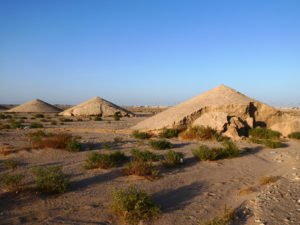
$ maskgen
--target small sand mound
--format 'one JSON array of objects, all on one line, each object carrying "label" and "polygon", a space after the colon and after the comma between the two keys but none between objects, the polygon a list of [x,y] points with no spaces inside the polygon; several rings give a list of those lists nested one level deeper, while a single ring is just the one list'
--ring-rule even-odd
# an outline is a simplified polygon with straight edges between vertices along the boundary
[{"label": "small sand mound", "polygon": [[59,108],[55,106],[38,99],[36,99],[13,108],[7,111],[8,112],[32,112],[36,113],[53,112],[59,112],[63,111]]},{"label": "small sand mound", "polygon": [[[284,123],[295,120],[295,118],[272,107],[243,95],[235,90],[224,85],[221,85],[213,89],[168,109],[152,117],[141,122],[131,129],[157,132],[164,128],[175,128],[183,130],[189,127],[198,125],[209,126],[217,130],[227,136],[233,138],[246,135],[248,129],[255,126],[277,127],[281,128],[285,126],[273,126],[278,123]],[[288,131],[285,129],[278,130],[286,136]],[[293,128],[293,130],[300,130],[300,126],[296,124]]]},{"label": "small sand mound", "polygon": [[82,116],[80,117],[94,116],[98,115],[104,117],[112,116],[117,113],[122,116],[135,116],[135,114],[108,101],[99,97],[96,97],[91,99],[77,105],[60,113],[60,115],[67,116]]}]

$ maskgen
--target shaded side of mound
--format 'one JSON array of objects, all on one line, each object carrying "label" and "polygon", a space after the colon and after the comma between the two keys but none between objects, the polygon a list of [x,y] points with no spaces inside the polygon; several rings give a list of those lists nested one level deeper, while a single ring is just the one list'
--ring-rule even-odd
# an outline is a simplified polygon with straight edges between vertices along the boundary
[{"label": "shaded side of mound", "polygon": [[[265,104],[250,98],[226,86],[222,85],[209,91],[199,95],[191,99],[179,104],[164,111],[135,125],[132,129],[137,130],[142,130],[146,131],[157,132],[165,128],[174,128],[182,130],[186,129],[192,126],[209,126],[231,138],[248,135],[247,134],[248,129],[256,126],[271,127],[279,123],[284,123],[288,121],[293,121],[293,117],[274,108]],[[286,135],[287,131],[286,129],[278,130]],[[296,126],[294,129],[298,129]]]},{"label": "shaded side of mound", "polygon": [[108,101],[99,97],[96,97],[81,103],[64,111],[60,113],[60,115],[67,116],[75,116],[80,117],[97,116],[108,117],[117,114],[120,116],[127,116],[131,117],[136,115],[135,114],[127,110]]},{"label": "shaded side of mound", "polygon": [[55,106],[38,99],[31,101],[7,110],[7,112],[32,112],[36,113],[53,112],[59,112],[63,111],[59,108]]}]

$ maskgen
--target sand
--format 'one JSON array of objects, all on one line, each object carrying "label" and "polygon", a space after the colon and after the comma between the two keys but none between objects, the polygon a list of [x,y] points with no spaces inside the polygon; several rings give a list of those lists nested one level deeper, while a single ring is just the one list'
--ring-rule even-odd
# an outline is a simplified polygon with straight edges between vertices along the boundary
[{"label": "sand", "polygon": [[[26,185],[30,187],[34,186],[30,169],[34,166],[62,166],[65,173],[70,174],[71,184],[70,190],[64,194],[48,196],[25,190],[18,193],[9,193],[2,190],[0,194],[0,224],[76,224],[80,225],[95,224],[124,224],[109,209],[111,199],[109,194],[112,187],[120,187],[133,184],[147,191],[161,207],[163,214],[156,220],[142,224],[162,225],[185,224],[196,225],[221,214],[225,206],[239,209],[239,218],[236,219],[235,224],[270,224],[274,225],[295,224],[300,220],[299,204],[300,142],[292,141],[286,141],[287,147],[273,150],[245,141],[240,141],[236,144],[242,149],[246,147],[253,151],[243,153],[240,157],[212,162],[198,162],[190,151],[205,142],[188,142],[171,139],[175,150],[184,153],[185,163],[180,167],[173,169],[162,169],[161,177],[153,181],[149,181],[139,177],[122,175],[121,167],[106,170],[100,169],[87,171],[82,169],[87,154],[91,151],[109,152],[115,150],[121,150],[127,154],[131,148],[149,149],[146,141],[137,141],[129,136],[129,128],[148,117],[136,117],[134,118],[123,118],[119,121],[114,121],[110,118],[106,118],[102,121],[90,121],[86,119],[82,121],[53,125],[48,122],[43,122],[47,131],[65,130],[75,135],[80,135],[84,151],[77,153],[72,153],[60,150],[50,149],[34,150],[29,147],[24,135],[33,130],[0,130],[0,147],[9,146],[16,152],[0,156],[0,160],[11,159],[19,159],[23,164],[13,172],[27,174]],[[270,175],[279,176],[279,181],[274,184],[266,185],[261,185],[259,181],[261,177]],[[252,186],[256,192],[244,194],[239,192]],[[112,143],[112,148],[108,150],[101,148],[104,143]],[[113,143],[114,137],[122,137],[123,141],[119,143]],[[44,114],[54,120],[59,120],[52,114]],[[209,142],[204,143],[211,146],[217,146],[219,143]],[[0,174],[7,172],[1,165]],[[31,114],[16,114],[20,116],[26,115],[29,119]],[[27,119],[27,123],[40,121]],[[153,151],[159,154],[164,154],[164,151]]]}]

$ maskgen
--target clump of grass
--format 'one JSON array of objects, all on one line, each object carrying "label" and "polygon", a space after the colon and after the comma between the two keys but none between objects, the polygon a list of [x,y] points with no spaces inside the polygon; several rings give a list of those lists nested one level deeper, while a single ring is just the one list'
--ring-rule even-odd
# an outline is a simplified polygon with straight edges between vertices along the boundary
[{"label": "clump of grass", "polygon": [[0,183],[2,187],[9,190],[10,191],[16,191],[21,189],[22,183],[25,176],[24,174],[11,174],[5,173],[7,174],[2,174],[0,177]]},{"label": "clump of grass", "polygon": [[277,176],[263,176],[265,177],[261,177],[260,180],[259,179],[261,185],[265,185],[275,183],[279,180],[279,177]]},{"label": "clump of grass", "polygon": [[111,193],[112,199],[111,209],[119,216],[123,217],[127,224],[133,225],[137,225],[141,221],[147,221],[159,216],[161,213],[160,209],[146,192],[138,189],[133,186],[128,187],[123,189],[113,189]]},{"label": "clump of grass", "polygon": [[22,128],[25,126],[23,124],[17,121],[11,120],[10,123],[11,127],[16,129],[17,128]]},{"label": "clump of grass", "polygon": [[4,167],[7,169],[15,170],[21,163],[19,160],[9,159],[7,161],[6,159],[3,163]]},{"label": "clump of grass", "polygon": [[280,148],[284,147],[284,144],[282,142],[269,140],[267,139],[260,139],[250,138],[249,141],[253,143],[260,144],[261,144],[267,147],[275,149],[273,148]]},{"label": "clump of grass", "polygon": [[69,177],[65,174],[63,172],[61,167],[54,166],[52,167],[36,167],[32,169],[32,173],[34,174],[37,185],[41,192],[46,193],[63,193],[67,191],[69,186]]},{"label": "clump of grass", "polygon": [[163,139],[159,139],[161,140],[153,140],[149,141],[149,145],[152,149],[159,150],[171,149],[173,146],[174,145],[170,142]]},{"label": "clump of grass", "polygon": [[289,134],[288,136],[289,137],[287,138],[294,139],[300,140],[300,132],[293,132]]},{"label": "clump of grass", "polygon": [[[60,122],[64,123],[65,122],[73,122],[73,119],[65,118],[61,117],[63,118],[59,118]],[[62,123],[62,125],[63,125],[63,124]]]},{"label": "clump of grass", "polygon": [[130,152],[133,158],[133,160],[146,161],[158,161],[160,157],[159,156],[159,155],[153,153],[147,150],[131,149],[131,151]]},{"label": "clump of grass", "polygon": [[144,132],[140,132],[137,130],[136,130],[132,132],[132,136],[137,139],[147,139],[151,138],[151,135],[148,133]]},{"label": "clump of grass", "polygon": [[208,146],[202,145],[197,148],[199,149],[192,150],[193,155],[199,159],[201,161],[211,161],[220,159],[231,158],[239,156],[240,152],[238,148],[233,142],[226,140],[222,142],[223,147],[215,148],[209,148]]},{"label": "clump of grass", "polygon": [[34,148],[38,148],[42,149],[45,148],[64,149],[72,152],[76,152],[80,151],[80,144],[77,140],[77,138],[72,136],[71,134],[63,133],[58,134],[46,133],[42,131],[38,131],[28,135],[32,146]]},{"label": "clump of grass", "polygon": [[117,143],[124,141],[123,140],[123,138],[121,137],[114,137],[114,142]]},{"label": "clump of grass", "polygon": [[3,114],[0,114],[0,119],[4,119],[13,118],[9,115]]},{"label": "clump of grass", "polygon": [[146,178],[151,180],[159,176],[160,171],[153,165],[151,161],[150,162],[146,161],[136,160],[134,160],[124,166],[123,173],[126,175],[133,175],[142,176]]},{"label": "clump of grass", "polygon": [[170,150],[164,155],[164,159],[162,160],[162,164],[164,167],[171,168],[181,164],[183,164],[183,157],[184,157],[183,153]]},{"label": "clump of grass", "polygon": [[120,119],[120,114],[121,113],[117,112],[113,115],[113,119],[116,121],[119,121]]},{"label": "clump of grass", "polygon": [[40,114],[35,114],[34,117],[37,118],[44,118],[44,115],[39,113]]},{"label": "clump of grass", "polygon": [[102,118],[100,116],[96,116],[96,118],[95,116],[93,120],[96,121],[102,121]]},{"label": "clump of grass", "polygon": [[179,133],[179,130],[178,129],[164,128],[160,135],[161,136],[165,138],[170,138],[177,137]]},{"label": "clump of grass", "polygon": [[90,152],[87,157],[86,162],[84,166],[85,169],[92,169],[99,168],[106,169],[110,168],[115,167],[117,163],[124,161],[126,158],[126,157],[123,152],[117,151],[112,153],[106,154],[95,152]]},{"label": "clump of grass", "polygon": [[281,133],[276,131],[274,131],[270,129],[260,127],[256,127],[249,130],[249,136],[254,137],[252,138],[263,139],[279,139],[281,135]]},{"label": "clump of grass", "polygon": [[43,125],[39,123],[31,123],[29,127],[32,128],[43,128]]},{"label": "clump of grass", "polygon": [[235,218],[236,212],[236,210],[228,208],[227,209],[226,205],[222,216],[216,217],[213,219],[209,221],[207,221],[201,224],[202,225],[231,225],[233,222]]},{"label": "clump of grass", "polygon": [[213,129],[211,127],[199,126],[194,126],[179,134],[182,139],[189,140],[216,140],[217,135],[216,137],[217,132]]}]

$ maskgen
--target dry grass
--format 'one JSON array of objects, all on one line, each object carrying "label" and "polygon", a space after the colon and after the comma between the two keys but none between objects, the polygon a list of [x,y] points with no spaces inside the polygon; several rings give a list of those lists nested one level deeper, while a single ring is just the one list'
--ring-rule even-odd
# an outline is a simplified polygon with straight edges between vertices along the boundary
[{"label": "dry grass", "polygon": [[240,189],[240,190],[238,194],[241,195],[248,195],[253,193],[257,191],[258,190],[254,187],[246,187],[248,188]]},{"label": "dry grass", "polygon": [[265,185],[275,183],[279,180],[279,177],[277,176],[263,176],[265,177],[261,177],[259,180],[261,185]]},{"label": "dry grass", "polygon": [[194,126],[196,127],[192,127],[184,131],[179,134],[180,138],[184,140],[200,140],[198,141],[207,140],[213,140],[218,141],[222,139],[222,138],[215,130],[210,127],[198,126]]}]

